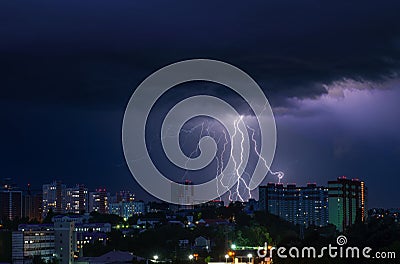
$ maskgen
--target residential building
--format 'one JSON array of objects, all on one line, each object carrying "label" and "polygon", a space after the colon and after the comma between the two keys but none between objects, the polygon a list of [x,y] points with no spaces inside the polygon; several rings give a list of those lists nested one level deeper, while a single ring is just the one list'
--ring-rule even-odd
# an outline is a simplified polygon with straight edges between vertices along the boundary
[{"label": "residential building", "polygon": [[329,195],[329,223],[336,225],[337,229],[341,232],[345,231],[347,227],[353,224],[357,221],[364,222],[367,216],[367,189],[364,182],[357,179],[349,179],[345,176],[341,176],[335,181],[328,181]]},{"label": "residential building", "polygon": [[88,190],[83,184],[79,184],[75,186],[76,187],[66,189],[66,212],[71,213],[80,214],[84,212],[88,212],[89,211],[89,207]]},{"label": "residential building", "polygon": [[175,184],[176,183],[171,183],[171,199],[172,203],[178,205],[171,209],[173,210],[188,209],[194,209],[194,204],[198,202],[196,200],[195,202],[194,191],[194,186],[192,182],[188,180],[185,181],[185,182],[179,185]]},{"label": "residential building", "polygon": [[280,183],[269,183],[265,186],[259,186],[259,206],[258,210],[265,211],[278,216],[285,220],[295,224],[307,226],[311,225],[320,226],[326,226],[328,223],[328,189],[322,186],[318,186],[314,183],[310,183],[303,187],[299,187],[294,184],[289,184],[286,186]]},{"label": "residential building", "polygon": [[129,202],[121,201],[117,203],[110,203],[109,206],[109,213],[118,215],[123,218],[126,219],[133,216],[134,215],[140,215],[145,213],[145,203],[142,201],[133,201]]},{"label": "residential building", "polygon": [[65,218],[57,218],[54,223],[54,238],[55,256],[58,260],[60,264],[72,264],[74,260],[74,255],[78,250],[76,240],[75,223]]},{"label": "residential building", "polygon": [[90,192],[89,195],[89,212],[91,212],[95,211],[104,214],[108,214],[109,212],[109,203],[108,199],[109,195],[106,190],[105,188],[99,188],[94,192]]},{"label": "residential building", "polygon": [[11,220],[22,217],[22,192],[11,188],[3,188],[1,189],[0,190],[0,218],[3,219],[7,219]]},{"label": "residential building", "polygon": [[106,243],[107,233],[111,232],[111,223],[89,223],[89,214],[84,215],[58,215],[53,217],[52,220],[57,227],[57,223],[64,222],[70,222],[74,223],[74,230],[76,238],[76,248],[78,252],[81,252],[81,248],[87,243],[92,243],[97,242]]},{"label": "residential building", "polygon": [[30,188],[30,184],[28,184],[26,193],[23,196],[23,201],[22,205],[23,211],[23,217],[27,217],[30,220],[34,220],[41,221],[43,212],[42,207],[42,203],[43,199],[42,192],[38,193],[36,193],[32,192]]},{"label": "residential building", "polygon": [[65,213],[66,203],[66,185],[61,183],[60,181],[55,181],[51,183],[43,185],[42,187],[43,191],[43,216],[44,218],[51,209],[54,213]]},{"label": "residential building", "polygon": [[53,223],[49,224],[22,224],[18,226],[18,231],[13,232],[12,237],[12,259],[13,263],[22,264],[31,264],[34,256],[40,256],[43,260],[48,261],[54,258],[58,259],[59,263],[69,263],[83,251],[81,249],[84,244],[98,242],[105,244],[107,239],[107,233],[111,232],[111,223],[87,223],[88,217],[75,215],[69,216],[58,215],[52,218]]},{"label": "residential building", "polygon": [[32,263],[34,256],[40,256],[43,260],[48,261],[53,258],[54,250],[54,235],[53,224],[24,225],[19,225],[18,231],[12,232],[12,263],[17,264]]}]

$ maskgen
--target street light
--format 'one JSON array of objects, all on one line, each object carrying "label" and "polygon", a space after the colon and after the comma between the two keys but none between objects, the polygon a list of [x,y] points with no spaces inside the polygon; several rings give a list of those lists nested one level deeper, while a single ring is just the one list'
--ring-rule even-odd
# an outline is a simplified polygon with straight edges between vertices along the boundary
[{"label": "street light", "polygon": [[154,255],[153,258],[155,261],[156,263],[159,257],[157,256],[159,255]]},{"label": "street light", "polygon": [[226,262],[226,264],[229,257],[229,255],[227,254],[225,256]]},{"label": "street light", "polygon": [[189,256],[189,260],[193,260],[194,257],[191,253]]},{"label": "street light", "polygon": [[232,244],[231,247],[232,250],[235,250],[236,249],[236,245],[234,244]]},{"label": "street light", "polygon": [[249,258],[249,262],[250,264],[250,259],[253,257],[252,254],[249,253],[247,256]]}]

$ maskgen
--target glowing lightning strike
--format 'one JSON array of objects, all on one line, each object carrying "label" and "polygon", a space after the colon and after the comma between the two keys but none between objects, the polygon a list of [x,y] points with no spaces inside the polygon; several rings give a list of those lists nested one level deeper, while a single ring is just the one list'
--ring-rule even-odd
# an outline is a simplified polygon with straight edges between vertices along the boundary
[{"label": "glowing lightning strike", "polygon": [[[244,149],[243,145],[244,141],[244,134],[242,130],[240,129],[239,124],[241,121],[243,125],[245,125],[243,121],[243,116],[240,116],[238,120],[235,123],[235,129],[236,131],[236,127],[239,132],[241,136],[240,147],[240,162],[237,167],[235,162],[235,164],[237,180],[236,189],[237,194],[238,198],[242,201],[244,201],[243,197],[240,194],[240,182],[242,182],[245,186],[246,190],[248,190],[249,196],[250,199],[251,197],[251,191],[249,187],[246,182],[239,173],[239,169],[242,167],[243,163],[243,153]],[[242,173],[245,174],[245,173],[246,172]]]},{"label": "glowing lightning strike", "polygon": [[251,138],[254,143],[254,150],[257,155],[264,163],[264,164],[268,171],[270,173],[273,175],[278,177],[278,182],[279,184],[284,176],[284,173],[281,171],[273,172],[268,165],[267,162],[261,155],[257,149],[257,142],[254,136],[255,136],[255,130],[252,128],[246,125],[249,130],[252,131],[252,135]]},{"label": "glowing lightning strike", "polygon": [[[278,182],[280,183],[285,174],[281,171],[274,172],[270,169],[264,157],[262,157],[258,149],[257,141],[255,137],[256,130],[245,124],[242,115],[238,119],[234,120],[234,132],[230,137],[231,145],[238,136],[240,145],[239,149],[234,151],[235,146],[231,146],[230,153],[229,153],[233,163],[234,167],[233,171],[229,172],[224,172],[224,157],[227,150],[227,146],[229,143],[226,131],[223,129],[216,141],[217,147],[223,140],[223,146],[220,154],[215,156],[216,162],[216,178],[218,181],[218,175],[220,184],[225,188],[229,195],[228,196],[229,201],[238,200],[244,202],[246,198],[252,198],[251,191],[248,183],[243,177],[243,175],[247,175],[250,180],[250,175],[243,169],[243,173],[239,174],[244,165],[244,149],[245,135],[242,129],[239,125],[241,125],[251,131],[251,140],[254,145],[254,152],[263,162],[269,173],[270,173],[278,178]],[[215,139],[215,134],[212,128],[213,124],[209,124],[206,120],[188,130],[181,129],[181,131],[187,134],[191,134],[195,132],[196,129],[201,129],[199,136],[199,140],[205,135],[211,136],[212,134]],[[188,161],[199,150],[198,144],[188,157]],[[241,191],[244,188],[248,194],[244,197]],[[219,185],[217,183],[217,192],[221,198],[222,194],[220,194]],[[236,185],[234,192],[228,187],[233,185],[232,184]],[[182,178],[183,180],[187,175],[188,171],[185,172]],[[223,183],[224,178],[228,177],[227,182]],[[185,145],[186,138],[182,144]]]},{"label": "glowing lightning strike", "polygon": [[[232,194],[230,188],[229,188],[223,184],[224,172],[223,173],[224,167],[224,157],[226,149],[228,142],[227,136],[225,130],[222,130],[222,132],[224,136],[224,141],[223,148],[220,155],[219,160],[218,158],[216,159],[217,165],[217,169],[216,178],[218,178],[218,175],[221,175],[220,180],[221,185],[225,188],[226,188],[229,193],[229,197],[231,197]],[[219,196],[219,197],[221,201],[221,196],[222,196],[219,191],[219,186],[217,183],[217,192]],[[221,138],[221,136],[218,141],[219,142]]]},{"label": "glowing lightning strike", "polygon": [[[264,163],[264,164],[268,171],[270,173],[278,178],[278,183],[280,183],[284,176],[284,172],[280,171],[275,172],[270,169],[270,167],[264,157],[263,158],[257,149],[257,142],[254,136],[255,136],[255,130],[247,125],[246,126],[251,132],[252,130],[252,136],[251,138],[254,144],[254,150],[256,154]],[[264,107],[259,114],[260,115],[268,109],[268,104],[265,104]]]},{"label": "glowing lightning strike", "polygon": [[[241,200],[243,200],[242,196],[240,194],[239,190],[240,184],[240,180],[239,180],[241,176],[239,172],[240,167],[243,161],[241,160],[241,161],[238,166],[234,153],[234,146],[231,146],[231,151],[230,155],[234,164],[234,170],[236,185],[236,196]],[[234,121],[234,126],[235,130],[232,136],[231,137],[231,144],[233,144],[234,140],[234,139],[238,133],[240,131],[239,133],[243,133],[240,130],[237,125],[241,117],[239,119]],[[241,159],[243,158],[243,149],[242,147],[241,149]],[[229,200],[233,200],[231,194],[230,195]],[[242,135],[242,140],[244,139]],[[242,146],[242,144],[241,143],[241,148]]]}]

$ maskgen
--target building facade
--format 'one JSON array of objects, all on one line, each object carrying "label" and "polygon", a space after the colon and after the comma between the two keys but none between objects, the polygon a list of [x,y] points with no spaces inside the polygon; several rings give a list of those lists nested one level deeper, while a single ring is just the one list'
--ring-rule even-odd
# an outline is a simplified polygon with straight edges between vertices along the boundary
[{"label": "building facade", "polygon": [[[185,180],[184,182],[179,185],[175,184],[176,183],[171,183],[171,198],[172,204],[176,205],[169,208],[173,210],[173,211],[177,211],[182,209],[187,210],[195,209],[194,208],[194,204],[198,204],[199,201],[195,201],[195,197],[194,192],[195,191],[194,186],[192,182],[188,180]],[[201,202],[205,202],[207,201],[203,201]]]},{"label": "building facade", "polygon": [[90,211],[89,210],[89,201],[88,196],[89,198],[88,190],[83,184],[79,184],[75,186],[76,187],[66,189],[66,212],[68,213],[72,213],[79,214]]},{"label": "building facade", "polygon": [[18,231],[14,231],[12,234],[12,263],[19,264],[32,263],[34,256],[40,256],[43,260],[47,261],[52,259],[54,254],[54,232],[52,224],[39,224],[37,225],[21,225],[18,227]]},{"label": "building facade", "polygon": [[106,190],[105,188],[99,188],[94,192],[90,192],[89,195],[89,212],[98,212],[104,214],[108,214],[109,212],[109,195]]},{"label": "building facade", "polygon": [[140,215],[145,213],[145,203],[142,201],[138,201],[124,202],[122,201],[118,203],[110,203],[109,206],[109,210],[110,214],[115,214],[126,219],[133,216],[134,215]]},{"label": "building facade", "polygon": [[22,192],[17,190],[14,190],[10,188],[4,188],[0,190],[0,215],[1,219],[7,219],[11,220],[22,217]]},{"label": "building facade", "polygon": [[32,264],[35,257],[39,257],[45,261],[50,261],[57,258],[58,263],[72,263],[75,258],[82,254],[82,248],[85,244],[99,242],[105,244],[107,239],[107,233],[111,232],[112,227],[110,223],[88,223],[89,217],[78,215],[72,215],[68,216],[61,215],[52,217],[53,224],[22,224],[18,226],[18,231],[12,232],[12,262],[19,264]]},{"label": "building facade", "polygon": [[43,191],[43,201],[42,205],[43,211],[43,216],[44,218],[51,209],[54,213],[65,213],[66,203],[66,185],[61,183],[60,181],[55,181],[51,183],[43,185],[42,187]]},{"label": "building facade", "polygon": [[367,216],[367,189],[364,182],[357,179],[347,179],[346,176],[341,176],[335,181],[328,181],[329,195],[329,223],[334,224],[341,233],[348,227],[357,221],[364,222]]},{"label": "building facade", "polygon": [[30,220],[34,220],[41,221],[42,219],[43,212],[42,208],[43,204],[43,197],[42,192],[38,193],[33,193],[30,189],[30,184],[28,184],[28,188],[27,192],[23,195],[23,217],[27,217]]},{"label": "building facade", "polygon": [[75,222],[67,220],[70,218],[57,218],[54,223],[54,238],[55,256],[58,260],[60,264],[72,264],[74,261],[75,252],[78,252],[76,240],[77,240],[75,229]]},{"label": "building facade", "polygon": [[312,225],[319,226],[326,226],[328,223],[328,189],[322,186],[318,186],[315,184],[307,184],[307,186],[299,187],[294,184],[289,184],[286,186],[280,183],[270,183],[265,186],[259,186],[259,206],[258,210],[266,211],[294,224],[308,226]]}]

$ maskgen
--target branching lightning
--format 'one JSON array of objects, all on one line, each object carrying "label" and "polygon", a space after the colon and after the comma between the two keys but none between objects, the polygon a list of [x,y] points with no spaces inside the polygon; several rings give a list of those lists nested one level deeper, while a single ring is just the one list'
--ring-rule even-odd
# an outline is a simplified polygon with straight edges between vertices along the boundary
[{"label": "branching lightning", "polygon": [[244,138],[244,134],[242,130],[240,129],[239,125],[242,121],[243,125],[243,116],[241,116],[236,120],[234,121],[234,125],[235,131],[231,139],[231,142],[234,142],[234,138],[236,135],[240,135],[240,161],[238,164],[235,158],[235,155],[233,155],[233,146],[231,149],[231,156],[233,160],[235,169],[236,190],[236,194],[237,198],[241,201],[245,201],[240,193],[240,187],[242,182],[249,194],[249,198],[251,198],[251,191],[246,182],[243,178],[243,174],[242,176],[239,171],[243,165]]},{"label": "branching lightning", "polygon": [[[222,130],[224,140],[223,147],[222,151],[221,152],[220,157],[216,159],[217,165],[217,172],[216,177],[218,180],[218,175],[221,175],[220,180],[221,185],[225,187],[229,193],[229,198],[230,198],[232,194],[229,187],[224,185],[223,183],[224,173],[224,157],[226,149],[228,142],[227,136],[225,130]],[[217,183],[217,192],[221,201],[221,196],[222,196],[219,191],[219,186]]]},{"label": "branching lightning", "polygon": [[255,130],[247,125],[245,126],[252,132],[251,139],[253,141],[254,145],[254,151],[257,155],[264,163],[265,167],[267,168],[268,172],[275,176],[277,176],[278,180],[278,182],[279,184],[284,176],[284,173],[281,171],[279,171],[275,172],[271,170],[267,163],[267,162],[264,157],[262,157],[257,148],[257,142],[255,138]]},{"label": "branching lightning", "polygon": [[[212,136],[216,141],[217,146],[222,145],[219,155],[215,155],[216,165],[216,173],[215,177],[219,182],[221,184],[217,184],[217,191],[221,200],[222,193],[218,186],[223,186],[228,194],[228,199],[231,201],[244,201],[247,199],[252,198],[251,190],[248,183],[250,179],[250,175],[245,171],[244,156],[244,151],[245,133],[239,125],[243,125],[243,127],[248,129],[251,133],[251,140],[254,145],[254,152],[259,159],[261,159],[270,174],[277,177],[279,184],[284,176],[283,171],[272,171],[264,157],[260,153],[256,137],[256,130],[245,124],[243,115],[234,120],[234,133],[230,137],[231,146],[229,155],[232,160],[234,166],[234,170],[230,172],[224,172],[225,163],[224,160],[229,142],[227,133],[223,128],[217,137],[213,128],[213,123],[211,123],[204,121],[190,129],[181,129],[181,132],[187,134],[182,142],[182,147],[185,145],[187,138],[190,134],[198,133],[198,129],[199,131],[198,141],[204,136]],[[199,150],[199,145],[197,144],[195,149],[188,155],[188,162]],[[235,150],[232,144],[238,136],[240,139],[236,142],[240,142],[239,149]],[[185,171],[182,179],[186,178],[189,171]],[[234,190],[230,189],[229,186],[235,186]],[[248,181],[244,176],[249,177]],[[239,173],[242,169],[243,173]]]}]

